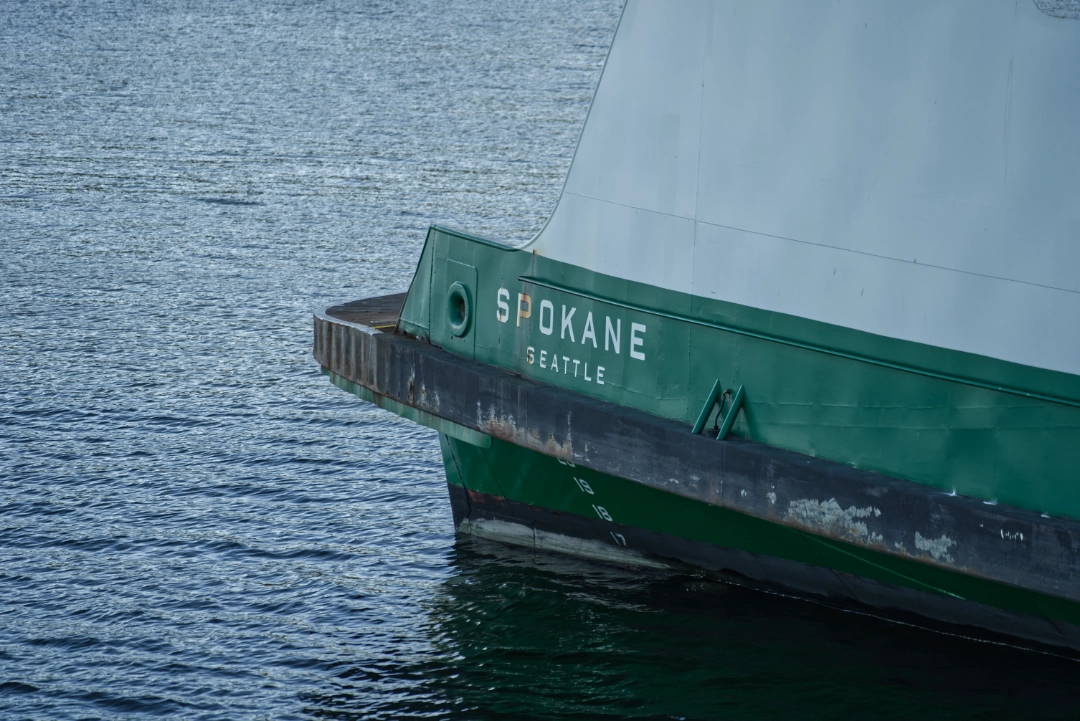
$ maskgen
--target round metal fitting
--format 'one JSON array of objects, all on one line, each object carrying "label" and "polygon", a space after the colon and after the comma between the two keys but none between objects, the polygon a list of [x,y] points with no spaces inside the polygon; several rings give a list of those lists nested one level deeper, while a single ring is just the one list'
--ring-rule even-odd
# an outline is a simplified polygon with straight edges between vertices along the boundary
[{"label": "round metal fitting", "polygon": [[459,282],[455,282],[449,287],[447,298],[448,323],[451,334],[456,337],[462,337],[467,333],[470,325],[472,311],[470,295],[466,286]]}]

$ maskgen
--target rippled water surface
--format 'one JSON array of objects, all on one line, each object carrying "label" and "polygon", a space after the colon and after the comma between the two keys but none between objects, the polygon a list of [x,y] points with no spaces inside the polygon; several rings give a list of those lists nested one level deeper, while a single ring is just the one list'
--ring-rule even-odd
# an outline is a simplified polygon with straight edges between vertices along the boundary
[{"label": "rippled water surface", "polygon": [[521,2],[142,2],[5,0],[0,13],[0,715],[9,718],[73,719],[154,716],[202,718],[617,717],[696,718],[1077,718],[1079,665],[1036,654],[948,637],[693,578],[649,575],[454,538],[436,436],[331,387],[310,357],[311,312],[329,304],[406,288],[429,222],[443,222],[496,238],[525,239],[538,229],[556,198],[621,8],[618,0]]}]

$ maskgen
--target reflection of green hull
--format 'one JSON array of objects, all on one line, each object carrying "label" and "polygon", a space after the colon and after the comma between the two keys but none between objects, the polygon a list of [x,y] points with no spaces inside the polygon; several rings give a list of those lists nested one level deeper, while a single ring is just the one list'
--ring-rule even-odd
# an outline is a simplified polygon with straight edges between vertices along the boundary
[{"label": "reflection of green hull", "polygon": [[[1017,654],[1012,649],[986,644],[967,644],[936,634],[913,635],[907,626],[882,624],[859,614],[833,614],[813,604],[797,604],[770,594],[751,593],[682,576],[625,573],[617,569],[462,538],[450,553],[453,575],[427,603],[434,646],[450,663],[409,663],[409,678],[422,678],[427,692],[414,715],[484,719],[527,718],[652,719],[829,719],[951,720],[1071,718],[1076,708],[1071,665],[1041,654]],[[338,709],[350,685],[345,684],[334,698]]]},{"label": "reflection of green hull", "polygon": [[[1039,616],[1080,625],[1080,604],[954,572],[793,529],[580,467],[494,439],[487,449],[440,434],[452,497],[458,487],[486,500],[481,508],[455,503],[455,520],[460,530],[506,541],[645,566],[668,561],[725,570],[736,564],[740,575],[757,582],[790,588],[801,583],[801,591],[903,611],[912,611],[947,621],[980,624],[979,615],[996,615],[993,608],[1034,618],[1028,621],[1000,614],[996,628],[1039,640],[1054,642],[1052,627],[1040,628]],[[708,547],[716,547],[717,557],[710,563]],[[858,579],[880,582],[883,586],[861,584]],[[915,594],[897,593],[896,587],[911,589]],[[960,601],[974,602],[988,608],[973,607]],[[775,565],[771,559],[795,562]],[[586,543],[574,546],[580,536]]]}]

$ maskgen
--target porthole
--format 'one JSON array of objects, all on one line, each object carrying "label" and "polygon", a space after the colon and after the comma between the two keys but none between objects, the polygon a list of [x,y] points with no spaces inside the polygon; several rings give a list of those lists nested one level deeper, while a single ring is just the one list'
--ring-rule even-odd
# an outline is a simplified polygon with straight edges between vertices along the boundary
[{"label": "porthole", "polygon": [[447,299],[448,324],[452,335],[456,337],[462,337],[468,332],[470,324],[472,311],[470,295],[466,286],[459,282],[454,282],[449,288]]}]

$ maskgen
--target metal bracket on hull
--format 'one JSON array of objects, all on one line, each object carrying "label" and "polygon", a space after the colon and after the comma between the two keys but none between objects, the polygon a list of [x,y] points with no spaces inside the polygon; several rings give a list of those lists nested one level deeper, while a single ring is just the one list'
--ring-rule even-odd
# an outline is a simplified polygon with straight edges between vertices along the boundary
[{"label": "metal bracket on hull", "polygon": [[701,434],[711,414],[713,409],[717,402],[720,391],[720,381],[718,378],[714,383],[707,399],[698,417],[692,430],[692,434]]},{"label": "metal bracket on hull", "polygon": [[[716,433],[715,437],[719,440],[725,440],[742,406],[744,398],[744,386],[740,385],[734,396],[730,388],[720,392],[720,380],[717,378],[692,430],[692,434],[701,434],[715,406],[719,405],[713,429]],[[724,397],[732,398],[725,415],[724,406]],[[721,425],[720,419],[722,414],[724,417]]]},{"label": "metal bracket on hull", "polygon": [[[740,385],[733,398],[718,432],[717,439],[724,440],[727,436],[743,404],[744,396],[744,386]],[[730,389],[724,393],[730,396]]]}]

